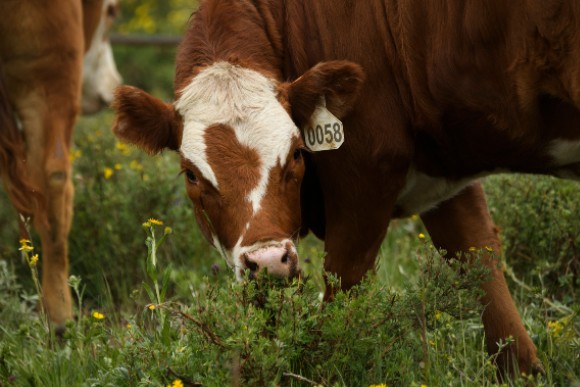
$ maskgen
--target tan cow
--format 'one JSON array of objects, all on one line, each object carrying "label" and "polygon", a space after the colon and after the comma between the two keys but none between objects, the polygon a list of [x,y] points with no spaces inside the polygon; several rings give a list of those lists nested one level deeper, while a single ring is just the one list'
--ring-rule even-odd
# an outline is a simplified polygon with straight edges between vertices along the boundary
[{"label": "tan cow", "polygon": [[[241,279],[245,271],[257,276],[264,269],[288,277],[298,272],[298,259],[294,243],[299,231],[310,230],[325,241],[325,269],[340,276],[343,289],[356,285],[373,266],[391,218],[419,213],[435,244],[453,255],[473,247],[500,250],[500,241],[477,178],[498,171],[520,171],[580,179],[580,2],[574,0],[552,1],[373,0],[359,1],[205,0],[192,19],[177,56],[174,104],[167,104],[133,87],[121,87],[116,94],[116,135],[154,154],[166,148],[179,151],[188,194],[194,204],[197,221],[206,238],[220,251]],[[496,259],[491,254],[484,259],[491,271],[491,279],[483,285],[485,310],[482,316],[489,353],[497,353],[499,341],[511,336],[515,339],[496,360],[503,370],[536,371],[542,369],[535,348],[522,323]]]},{"label": "tan cow", "polygon": [[84,28],[85,44],[88,44],[84,58],[81,108],[83,114],[94,114],[109,105],[113,98],[113,91],[122,81],[116,67],[109,38],[109,31],[113,22],[119,13],[119,0],[84,0],[83,4],[84,18]]},{"label": "tan cow", "polygon": [[[20,214],[26,217],[32,217],[34,226],[40,235],[42,247],[42,277],[43,301],[50,317],[59,331],[72,316],[71,294],[68,285],[68,238],[73,212],[73,190],[69,157],[73,127],[80,109],[83,80],[83,58],[86,50],[90,47],[85,63],[85,69],[99,74],[102,78],[98,87],[86,80],[83,104],[95,111],[111,99],[110,89],[117,85],[120,79],[110,56],[110,49],[106,34],[117,7],[116,0],[86,0],[82,2],[73,0],[29,1],[8,0],[0,2],[0,14],[4,15],[0,24],[0,171],[11,200]],[[93,54],[93,48],[99,53]]]}]

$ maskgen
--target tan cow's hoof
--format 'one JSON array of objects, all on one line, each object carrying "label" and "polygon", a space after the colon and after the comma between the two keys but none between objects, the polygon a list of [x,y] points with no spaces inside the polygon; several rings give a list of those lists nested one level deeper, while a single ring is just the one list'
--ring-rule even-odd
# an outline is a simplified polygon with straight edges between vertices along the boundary
[{"label": "tan cow's hoof", "polygon": [[55,324],[54,327],[54,332],[56,337],[59,338],[63,338],[66,331],[66,325],[64,324]]},{"label": "tan cow's hoof", "polygon": [[534,375],[546,375],[545,369],[544,369],[543,365],[539,359],[535,359],[535,361],[533,361],[530,368],[531,368],[531,373]]}]

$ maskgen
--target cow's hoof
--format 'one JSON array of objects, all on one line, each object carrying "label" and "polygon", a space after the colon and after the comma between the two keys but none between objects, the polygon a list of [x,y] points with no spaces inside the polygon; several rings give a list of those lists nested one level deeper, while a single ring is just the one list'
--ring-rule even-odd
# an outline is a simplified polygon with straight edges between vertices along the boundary
[{"label": "cow's hoof", "polygon": [[59,338],[64,338],[64,335],[66,331],[66,325],[64,324],[55,324],[54,327],[54,332],[56,337]]},{"label": "cow's hoof", "polygon": [[542,363],[541,363],[539,359],[535,359],[535,361],[533,361],[530,368],[533,375],[546,375],[546,373]]}]

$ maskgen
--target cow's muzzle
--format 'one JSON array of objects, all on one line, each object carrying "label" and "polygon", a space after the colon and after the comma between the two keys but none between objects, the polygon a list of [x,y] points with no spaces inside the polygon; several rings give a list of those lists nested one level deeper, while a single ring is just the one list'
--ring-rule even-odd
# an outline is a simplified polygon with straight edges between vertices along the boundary
[{"label": "cow's muzzle", "polygon": [[255,279],[262,273],[267,272],[269,276],[285,278],[292,278],[299,275],[298,255],[295,246],[291,241],[287,240],[280,243],[266,245],[244,253],[241,258],[242,264],[242,270],[248,270],[250,279]]}]

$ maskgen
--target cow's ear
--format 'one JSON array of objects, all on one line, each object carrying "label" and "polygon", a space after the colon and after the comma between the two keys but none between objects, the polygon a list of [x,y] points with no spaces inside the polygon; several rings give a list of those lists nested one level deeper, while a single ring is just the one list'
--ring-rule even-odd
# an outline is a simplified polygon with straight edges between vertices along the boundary
[{"label": "cow's ear", "polygon": [[113,126],[113,132],[123,141],[136,145],[147,152],[155,155],[166,148],[176,150],[180,147],[182,132],[182,124],[172,105],[164,102],[135,87],[127,86],[120,86],[115,91],[115,96],[111,106],[116,112],[115,120]]},{"label": "cow's ear", "polygon": [[287,96],[293,119],[300,128],[304,127],[309,121],[316,107],[320,104],[325,102],[329,111],[339,118],[344,117],[354,106],[365,78],[365,74],[360,66],[348,61],[330,61],[320,63],[310,69],[288,86]]}]

